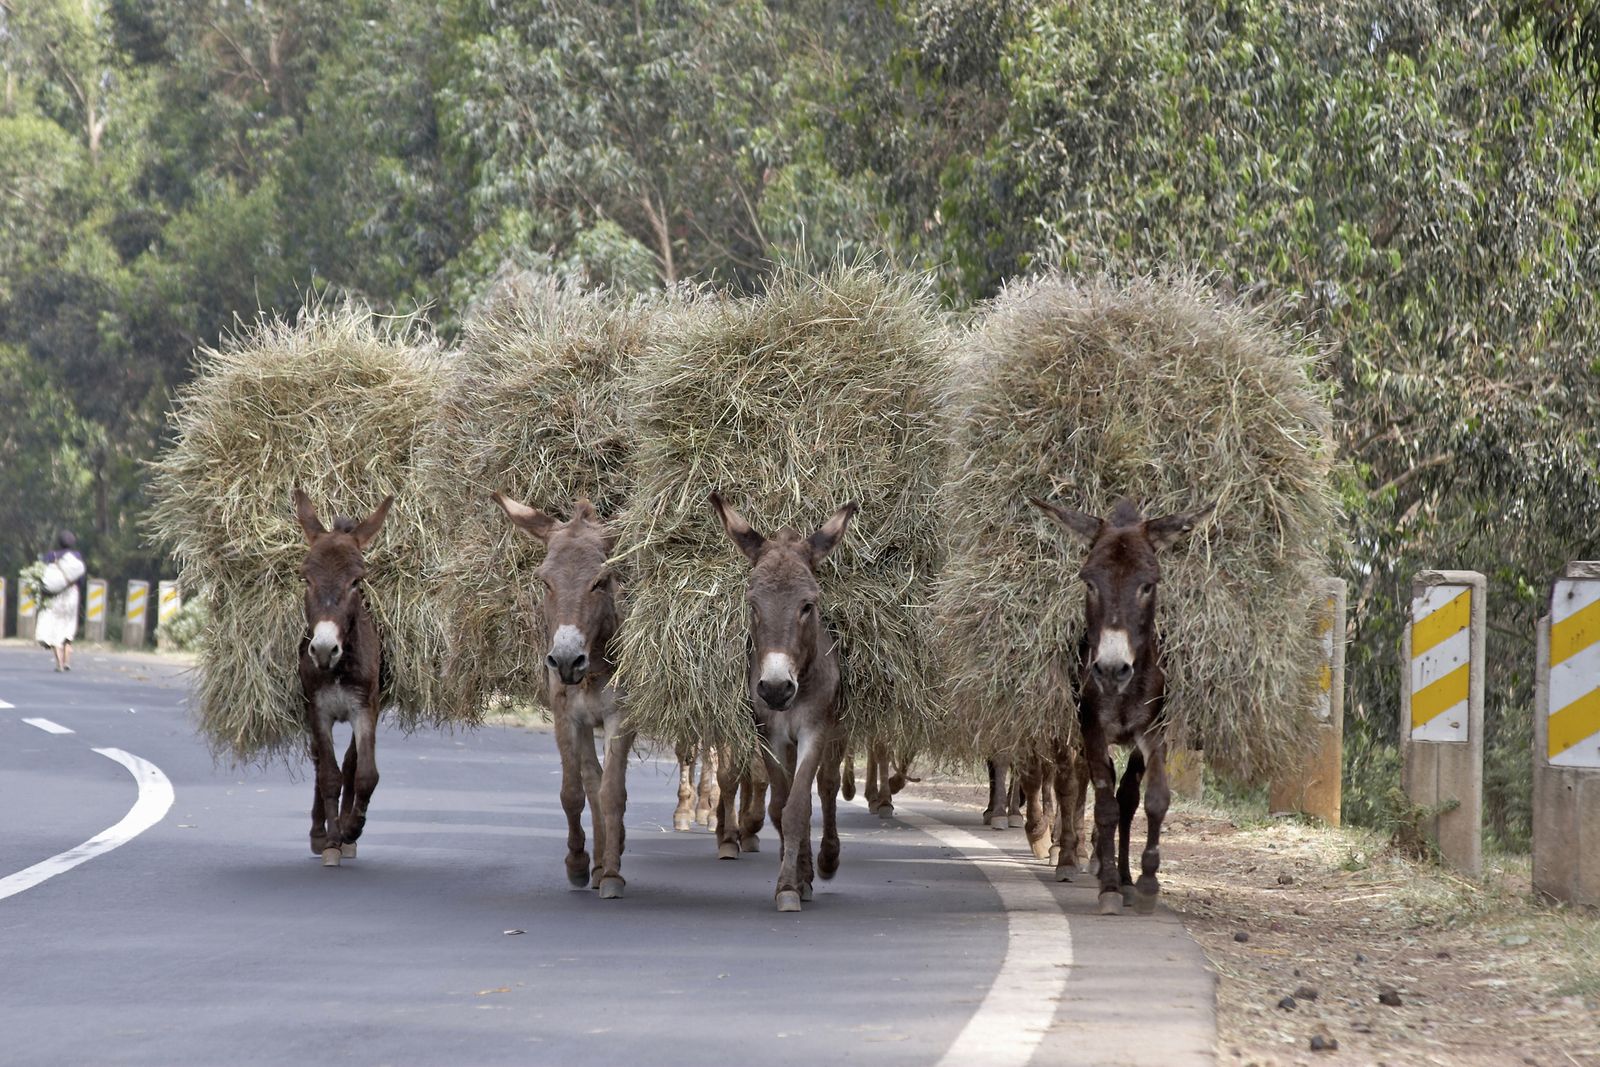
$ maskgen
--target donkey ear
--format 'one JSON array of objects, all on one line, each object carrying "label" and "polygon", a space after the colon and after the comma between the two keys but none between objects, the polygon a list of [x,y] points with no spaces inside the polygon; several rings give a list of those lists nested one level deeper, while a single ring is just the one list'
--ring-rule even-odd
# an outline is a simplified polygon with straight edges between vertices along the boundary
[{"label": "donkey ear", "polygon": [[709,496],[709,500],[730,539],[735,543],[752,564],[756,562],[766,539],[760,534],[721,497],[720,492],[713,490]]},{"label": "donkey ear", "polygon": [[383,525],[394,499],[392,494],[385,498],[373,512],[353,529],[352,534],[356,541],[359,548],[364,550],[375,538]]},{"label": "donkey ear", "polygon": [[1193,530],[1197,524],[1214,510],[1216,503],[1212,502],[1199,509],[1184,513],[1177,513],[1149,520],[1145,523],[1146,533],[1152,544],[1158,549],[1168,547]]},{"label": "donkey ear", "polygon": [[840,542],[851,519],[858,509],[858,503],[852,501],[842,506],[815,532],[810,536],[809,541],[812,551],[812,560],[813,566],[822,561]]},{"label": "donkey ear", "polygon": [[1087,543],[1092,543],[1098,536],[1104,524],[1101,519],[1083,512],[1062,508],[1039,498],[1030,496],[1028,501],[1041,510],[1064,529],[1076,535]]},{"label": "donkey ear", "polygon": [[490,494],[492,499],[505,513],[513,525],[519,528],[543,542],[547,543],[551,532],[556,524],[554,519],[540,510],[532,508],[497,491]]},{"label": "donkey ear", "polygon": [[296,486],[291,492],[297,518],[308,544],[315,542],[316,538],[327,532],[315,513],[315,508],[307,494]]}]

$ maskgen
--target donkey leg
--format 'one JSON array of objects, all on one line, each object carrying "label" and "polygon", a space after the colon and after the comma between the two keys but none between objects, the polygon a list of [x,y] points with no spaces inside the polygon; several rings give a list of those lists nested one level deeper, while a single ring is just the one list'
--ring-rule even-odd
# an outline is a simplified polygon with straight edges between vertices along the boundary
[{"label": "donkey leg", "polygon": [[340,824],[339,809],[342,775],[337,755],[333,745],[331,731],[326,723],[319,723],[313,737],[313,753],[318,793],[320,799],[325,829],[325,839],[321,854],[323,867],[338,867],[340,863],[343,839]]},{"label": "donkey leg", "polygon": [[[1089,774],[1094,790],[1095,855],[1098,861],[1099,909],[1102,915],[1120,915],[1124,904],[1116,869],[1115,840],[1119,811],[1116,789],[1115,769],[1108,749],[1098,729],[1086,729],[1084,741]],[[1081,719],[1089,719],[1087,712]]]},{"label": "donkey leg", "polygon": [[1010,775],[1010,759],[1001,757],[997,757],[988,761],[990,788],[989,802],[984,814],[984,823],[997,830],[1009,829],[1008,812],[1009,800],[1007,787]]},{"label": "donkey leg", "polygon": [[739,775],[732,760],[722,760],[717,771],[720,785],[715,826],[717,841],[718,857],[721,861],[738,859],[741,850],[740,837],[740,820],[737,808],[737,792]]},{"label": "donkey leg", "polygon": [[350,773],[350,759],[346,759],[346,789],[354,788],[354,798],[349,811],[342,819],[343,841],[343,855],[352,857],[356,855],[356,842],[364,830],[368,807],[379,780],[375,759],[375,740],[378,709],[373,706],[364,710],[353,722],[353,734],[351,746],[356,756],[352,783]]},{"label": "donkey leg", "polygon": [[828,744],[818,771],[818,790],[821,804],[823,824],[821,841],[816,861],[816,873],[826,880],[834,877],[839,867],[840,846],[837,828],[837,801],[840,788],[840,768],[843,758],[844,740],[841,736]]},{"label": "donkey leg", "polygon": [[703,825],[711,826],[719,805],[721,777],[719,769],[719,753],[714,746],[706,745],[703,751],[701,773],[695,812],[695,820]]},{"label": "donkey leg", "polygon": [[596,841],[602,857],[599,895],[601,899],[622,898],[625,882],[620,872],[620,865],[625,843],[624,819],[626,804],[626,778],[628,759],[634,740],[634,732],[620,729],[621,714],[609,718],[606,727],[606,757],[602,772],[600,800],[605,831],[602,846]]},{"label": "donkey leg", "polygon": [[1027,763],[1022,777],[1025,807],[1024,831],[1034,856],[1041,860],[1048,858],[1050,846],[1050,825],[1044,810],[1045,768],[1042,760],[1035,758]]},{"label": "donkey leg", "polygon": [[591,817],[591,830],[595,845],[594,858],[589,885],[592,889],[599,886],[602,875],[601,859],[606,855],[607,846],[605,822],[601,802],[602,769],[597,751],[593,727],[579,724],[575,729],[577,753],[583,786]]},{"label": "donkey leg", "polygon": [[1138,809],[1141,785],[1145,767],[1143,753],[1135,747],[1131,752],[1117,793],[1118,813],[1117,853],[1119,884],[1127,902],[1132,903],[1134,882],[1131,874],[1129,853],[1131,825]]},{"label": "donkey leg", "polygon": [[1057,799],[1057,815],[1055,823],[1055,879],[1061,882],[1072,882],[1077,872],[1078,835],[1083,805],[1084,776],[1081,772],[1080,758],[1076,752],[1064,745],[1057,748],[1055,762],[1054,789]]},{"label": "donkey leg", "polygon": [[1157,875],[1160,864],[1160,838],[1161,828],[1170,803],[1170,789],[1165,763],[1164,744],[1159,742],[1151,746],[1145,790],[1145,807],[1148,823],[1147,843],[1141,858],[1141,872],[1134,901],[1135,908],[1141,915],[1153,912],[1159,891]]},{"label": "donkey leg", "polygon": [[842,773],[842,791],[845,801],[853,801],[856,791],[855,780],[854,757],[853,751],[847,751],[843,762]]},{"label": "donkey leg", "polygon": [[317,777],[314,763],[313,778],[313,799],[311,805],[311,821],[310,842],[311,850],[314,855],[321,856],[327,845],[326,819],[322,799],[320,782]]},{"label": "donkey leg", "polygon": [[677,802],[673,817],[673,827],[675,831],[689,831],[693,825],[695,745],[691,744],[686,746],[680,745],[675,750],[678,763],[679,779]]},{"label": "donkey leg", "polygon": [[810,895],[811,856],[810,843],[811,792],[815,782],[824,746],[815,734],[805,734],[800,739],[789,790],[782,812],[783,848],[776,898],[778,911],[799,911],[803,900]]},{"label": "donkey leg", "polygon": [[766,778],[759,764],[751,763],[739,777],[738,785],[740,792],[739,842],[741,851],[756,852],[760,851],[759,834],[765,822],[765,809]]},{"label": "donkey leg", "polygon": [[881,741],[875,740],[868,745],[866,798],[870,810],[882,818],[892,817],[892,800],[886,786],[889,771],[886,765],[887,746]]},{"label": "donkey leg", "polygon": [[566,710],[564,698],[556,696],[552,701],[555,730],[561,766],[560,800],[568,821],[567,852],[565,863],[569,884],[575,888],[587,888],[589,884],[590,858],[585,849],[586,839],[582,821],[585,798],[576,734]]},{"label": "donkey leg", "polygon": [[[340,818],[347,823],[350,813],[354,810],[355,800],[355,776],[357,760],[357,748],[354,729],[344,757],[342,768],[342,787],[340,805]],[[347,831],[346,840],[350,839]]]}]

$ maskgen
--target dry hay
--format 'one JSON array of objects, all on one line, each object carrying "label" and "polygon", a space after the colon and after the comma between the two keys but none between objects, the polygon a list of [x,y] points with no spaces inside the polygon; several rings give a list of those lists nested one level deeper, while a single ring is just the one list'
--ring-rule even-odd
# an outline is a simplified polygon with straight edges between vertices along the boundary
[{"label": "dry hay", "polygon": [[849,499],[862,505],[842,544],[821,566],[822,610],[842,638],[846,681],[844,720],[857,740],[883,736],[924,744],[938,711],[926,606],[938,554],[934,505],[942,462],[936,391],[945,367],[946,337],[933,303],[921,283],[854,266],[815,278],[789,271],[776,276],[763,296],[744,300],[706,300],[669,340],[643,356],[631,384],[638,439],[631,500],[623,522],[622,552],[630,557],[629,617],[619,637],[619,675],[628,688],[633,721],[648,735],[675,742],[699,738],[736,753],[753,751],[754,734],[746,704],[747,562],[726,537],[706,500],[713,487],[769,537],[785,524],[809,533]]},{"label": "dry hay", "polygon": [[448,543],[437,586],[437,609],[450,639],[443,679],[448,701],[460,714],[481,714],[497,695],[544,703],[547,638],[542,609],[543,584],[535,572],[545,555],[542,544],[513,528],[488,495],[494,489],[565,520],[578,496],[587,496],[608,521],[620,515],[626,498],[625,466],[633,445],[622,384],[635,360],[680,302],[676,296],[629,301],[543,283],[514,291],[469,324],[427,450],[424,473],[427,490],[439,506]]},{"label": "dry hay", "polygon": [[304,625],[301,566],[306,546],[291,505],[291,488],[304,487],[327,525],[337,512],[363,518],[389,493],[396,500],[367,557],[366,599],[384,639],[384,706],[393,708],[406,728],[443,721],[433,690],[444,639],[421,594],[429,566],[437,556],[436,523],[416,482],[417,454],[445,382],[444,362],[433,341],[410,320],[381,321],[359,306],[311,304],[293,321],[262,321],[200,354],[196,379],[180,392],[171,427],[173,443],[152,469],[152,531],[177,560],[187,594],[205,598],[211,621],[200,642],[196,699],[200,727],[216,753],[239,763],[297,754],[304,750],[303,702],[295,664]]},{"label": "dry hay", "polygon": [[936,596],[952,719],[974,752],[1029,755],[1055,735],[1076,736],[1076,710],[1067,678],[1082,628],[1083,590],[1076,576],[1086,549],[1027,503],[1030,494],[1104,517],[1123,494],[1154,516],[1217,501],[1216,511],[1189,540],[1164,552],[1158,624],[1168,676],[1167,712],[1173,732],[1203,744],[1211,761],[1243,775],[1260,773],[1301,752],[1310,724],[1320,650],[1309,620],[1316,584],[1328,572],[1324,556],[1338,516],[1331,486],[1330,411],[1314,375],[1310,345],[1272,329],[1262,316],[1220,298],[1194,279],[1074,282],[1050,277],[1010,287],[990,305],[963,343],[948,397],[952,464],[943,497],[951,544]]}]

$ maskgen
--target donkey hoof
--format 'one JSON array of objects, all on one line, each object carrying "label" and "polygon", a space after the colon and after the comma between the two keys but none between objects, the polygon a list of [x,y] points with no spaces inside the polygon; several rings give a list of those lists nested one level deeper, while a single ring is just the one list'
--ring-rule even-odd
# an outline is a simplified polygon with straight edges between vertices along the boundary
[{"label": "donkey hoof", "polygon": [[735,860],[739,858],[741,847],[739,844],[733,841],[722,841],[718,843],[718,860]]},{"label": "donkey hoof", "polygon": [[1055,869],[1055,881],[1067,883],[1073,882],[1077,873],[1076,865],[1069,863],[1067,864],[1058,864]]},{"label": "donkey hoof", "polygon": [[342,851],[341,847],[337,846],[330,846],[322,850],[322,867],[339,867],[341,863]]},{"label": "donkey hoof", "polygon": [[1102,891],[1099,896],[1099,915],[1114,916],[1122,914],[1124,906],[1123,894],[1118,890]]},{"label": "donkey hoof", "polygon": [[580,852],[576,854],[569,854],[566,865],[569,884],[575,889],[587,889],[590,885],[589,871],[590,867],[590,860],[587,852]]},{"label": "donkey hoof", "polygon": [[998,831],[1009,830],[1009,821],[1006,815],[997,814],[992,817],[990,824],[991,828]]},{"label": "donkey hoof", "polygon": [[801,894],[794,890],[782,890],[777,893],[775,898],[777,912],[800,912],[802,908],[802,901]]},{"label": "donkey hoof", "polygon": [[1061,866],[1061,850],[1059,846],[1052,845],[1049,849],[1047,859],[1049,865],[1057,867]]},{"label": "donkey hoof", "polygon": [[619,899],[623,897],[625,882],[621,877],[605,877],[599,881],[598,894],[600,899]]},{"label": "donkey hoof", "polygon": [[1147,916],[1154,913],[1158,897],[1158,892],[1145,892],[1141,891],[1134,894],[1132,902],[1134,911],[1141,916]]},{"label": "donkey hoof", "polygon": [[345,858],[355,858],[357,855],[357,842],[343,843],[340,847],[341,854]]},{"label": "donkey hoof", "polygon": [[1041,839],[1037,841],[1030,841],[1030,845],[1032,852],[1036,859],[1041,860],[1045,860],[1049,859],[1052,851],[1046,840]]},{"label": "donkey hoof", "polygon": [[759,838],[754,835],[749,835],[741,838],[739,844],[739,851],[749,853],[758,853],[760,850]]},{"label": "donkey hoof", "polygon": [[799,892],[801,901],[805,902],[809,902],[813,900],[814,894],[813,886],[811,882],[806,882],[801,885]]},{"label": "donkey hoof", "polygon": [[1100,870],[1100,862],[1098,857],[1092,857],[1089,861],[1085,869],[1088,874],[1092,877],[1097,877]]},{"label": "donkey hoof", "polygon": [[673,821],[673,830],[681,832],[690,831],[694,824],[692,819],[686,815],[675,815]]},{"label": "donkey hoof", "polygon": [[892,804],[887,803],[879,806],[874,813],[881,819],[890,819],[894,817],[894,809]]},{"label": "donkey hoof", "polygon": [[1135,903],[1136,893],[1134,885],[1130,884],[1124,884],[1120,886],[1120,891],[1125,904],[1131,905]]}]

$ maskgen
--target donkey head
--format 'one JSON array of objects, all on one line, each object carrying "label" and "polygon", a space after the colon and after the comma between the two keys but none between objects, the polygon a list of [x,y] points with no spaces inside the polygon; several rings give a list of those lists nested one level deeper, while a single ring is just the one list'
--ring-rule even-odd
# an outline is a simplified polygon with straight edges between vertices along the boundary
[{"label": "donkey head", "polygon": [[546,544],[546,557],[537,572],[546,587],[542,605],[551,642],[544,662],[568,685],[582,684],[604,655],[617,626],[615,575],[607,565],[614,549],[616,539],[586,497],[576,501],[571,518],[563,523],[542,512],[495,491],[491,496],[515,526]]},{"label": "donkey head", "polygon": [[842,506],[816,531],[807,537],[786,526],[770,540],[761,535],[714,491],[709,499],[727,533],[752,564],[747,594],[752,616],[753,670],[758,697],[773,711],[792,707],[816,653],[821,624],[818,607],[820,589],[815,569],[839,542],[858,507],[853,501]]},{"label": "donkey head", "polygon": [[300,572],[306,583],[304,606],[310,636],[308,651],[316,665],[329,671],[340,662],[353,630],[360,599],[357,584],[367,575],[363,553],[382,527],[394,497],[387,496],[369,516],[359,522],[345,517],[336,517],[331,531],[322,525],[308,496],[296,487],[293,492],[296,515],[309,547]]},{"label": "donkey head", "polygon": [[1090,651],[1090,680],[1105,693],[1125,692],[1137,665],[1153,660],[1155,649],[1154,625],[1157,587],[1162,573],[1156,551],[1173,544],[1214,508],[1214,503],[1194,511],[1149,519],[1141,518],[1138,508],[1126,498],[1119,500],[1108,520],[1057,506],[1036,498],[1029,499],[1061,526],[1086,541],[1090,548],[1078,575],[1085,585],[1086,638]]}]

